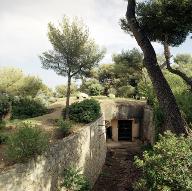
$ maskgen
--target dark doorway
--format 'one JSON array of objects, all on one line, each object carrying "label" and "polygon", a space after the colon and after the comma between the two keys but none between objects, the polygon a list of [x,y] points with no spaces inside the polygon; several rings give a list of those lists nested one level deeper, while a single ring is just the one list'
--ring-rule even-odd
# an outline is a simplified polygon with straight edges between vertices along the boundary
[{"label": "dark doorway", "polygon": [[106,135],[107,139],[112,139],[112,127],[110,127],[112,126],[108,127],[106,131]]},{"label": "dark doorway", "polygon": [[119,120],[118,123],[118,140],[132,141],[132,120]]}]

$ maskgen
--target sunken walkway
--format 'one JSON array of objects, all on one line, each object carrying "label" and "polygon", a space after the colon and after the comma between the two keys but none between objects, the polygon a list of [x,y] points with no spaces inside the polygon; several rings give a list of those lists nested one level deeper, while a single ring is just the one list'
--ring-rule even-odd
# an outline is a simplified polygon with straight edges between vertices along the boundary
[{"label": "sunken walkway", "polygon": [[138,179],[141,173],[135,167],[133,163],[135,154],[136,155],[140,155],[141,154],[141,150],[140,146],[136,143],[126,142],[120,142],[116,143],[112,142],[108,142],[108,148],[106,160],[101,173],[92,191],[131,191],[133,190],[132,186],[134,182]]}]

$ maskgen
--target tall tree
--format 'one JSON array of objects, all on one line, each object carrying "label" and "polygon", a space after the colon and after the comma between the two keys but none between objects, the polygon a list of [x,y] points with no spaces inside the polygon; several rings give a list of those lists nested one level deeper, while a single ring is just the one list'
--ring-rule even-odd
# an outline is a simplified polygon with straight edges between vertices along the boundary
[{"label": "tall tree", "polygon": [[140,51],[135,48],[134,49],[126,51],[123,51],[119,54],[117,54],[113,56],[115,72],[118,78],[125,83],[122,85],[128,85],[128,84],[136,88],[137,90],[137,85],[142,74],[143,64],[143,55]]},{"label": "tall tree", "polygon": [[44,69],[53,69],[57,74],[62,76],[67,77],[68,81],[67,82],[66,108],[65,118],[68,119],[69,115],[69,105],[70,97],[71,89],[70,91],[71,82],[72,78],[78,78],[84,75],[92,68],[96,66],[103,57],[105,51],[99,48],[92,39],[90,39],[88,30],[86,26],[80,21],[76,17],[72,22],[67,18],[65,16],[57,29],[53,24],[49,23],[48,28],[48,35],[49,39],[54,49],[43,53],[40,57]]},{"label": "tall tree", "polygon": [[187,131],[185,127],[185,123],[182,117],[174,96],[164,76],[163,75],[161,70],[157,62],[156,54],[147,34],[140,26],[140,25],[135,15],[136,1],[134,0],[128,0],[128,3],[126,16],[130,29],[138,44],[141,48],[143,52],[144,56],[144,64],[148,72],[150,78],[152,82],[154,88],[157,95],[158,100],[166,116],[166,120],[165,125],[166,129],[169,129],[178,134],[183,133],[187,133]]},{"label": "tall tree", "polygon": [[[139,2],[136,8],[136,13],[138,22],[140,26],[145,32],[150,40],[162,43],[164,47],[164,54],[166,61],[165,63],[169,71],[179,76],[192,88],[192,79],[183,72],[182,71],[172,67],[170,59],[172,56],[170,50],[170,46],[178,46],[184,42],[192,30],[192,0],[150,0],[143,2]],[[127,31],[130,31],[130,29],[126,20],[122,20],[121,27]]]}]

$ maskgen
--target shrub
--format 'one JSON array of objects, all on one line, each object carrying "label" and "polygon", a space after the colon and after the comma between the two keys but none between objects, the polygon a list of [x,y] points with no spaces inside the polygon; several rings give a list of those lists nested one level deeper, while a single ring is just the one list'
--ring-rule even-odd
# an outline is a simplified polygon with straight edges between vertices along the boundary
[{"label": "shrub", "polygon": [[119,88],[118,87],[117,95],[118,97],[122,97],[126,98],[133,97],[135,94],[135,88],[129,85],[127,86],[123,86]]},{"label": "shrub", "polygon": [[7,141],[9,137],[8,133],[4,132],[0,132],[0,144],[5,144]]},{"label": "shrub", "polygon": [[26,97],[22,98],[18,98],[13,100],[12,109],[12,116],[15,120],[15,118],[19,119],[30,118],[42,115],[46,113],[48,111],[45,105],[39,100],[33,99],[29,97]]},{"label": "shrub", "polygon": [[72,123],[72,122],[67,120],[65,121],[62,119],[60,119],[57,123],[58,127],[57,132],[57,138],[62,138],[67,136],[71,133]]},{"label": "shrub", "polygon": [[[58,85],[57,87],[56,85],[55,91],[56,97],[61,98],[66,97],[67,93],[67,85]],[[71,96],[72,95],[73,95],[77,93],[77,90],[78,88],[76,84],[72,83],[70,87]]]},{"label": "shrub", "polygon": [[46,134],[36,126],[35,126],[30,123],[22,123],[16,132],[12,135],[10,135],[9,140],[8,138],[7,145],[6,156],[8,160],[8,161],[17,162],[24,162],[31,158],[43,153],[47,148],[48,144],[48,138]]},{"label": "shrub", "polygon": [[165,132],[164,136],[160,136],[160,140],[154,145],[153,150],[149,151],[145,151],[143,155],[143,159],[136,158],[135,165],[143,170],[143,176],[140,180],[135,186],[135,190],[140,190],[145,191],[143,190],[160,191],[188,191],[192,190],[192,175],[191,171],[192,167],[192,138],[188,137],[180,136],[178,137],[170,132]]},{"label": "shrub", "polygon": [[73,168],[75,167],[71,167],[67,169],[66,169],[63,174],[63,177],[64,179],[61,185],[61,187],[64,187],[70,190],[77,191],[89,191],[90,189],[90,185],[88,181],[84,175],[82,173],[81,175],[81,170],[79,169]]},{"label": "shrub", "polygon": [[86,93],[87,94],[91,96],[97,96],[102,94],[104,90],[103,86],[99,83],[99,81],[95,79],[92,79],[84,82],[83,83],[80,88],[81,91]]},{"label": "shrub", "polygon": [[0,130],[4,129],[6,126],[6,122],[4,120],[0,120]]},{"label": "shrub", "polygon": [[10,112],[11,108],[11,104],[8,96],[4,94],[0,94],[0,120],[1,122],[3,118]]},{"label": "shrub", "polygon": [[[69,110],[69,116],[70,120],[72,120],[76,122],[84,123],[88,123],[93,121],[97,119],[100,115],[101,114],[101,110],[100,105],[98,101],[93,99],[87,99],[77,103],[77,102],[70,105]],[[64,111],[65,113],[65,108]]]},{"label": "shrub", "polygon": [[192,93],[190,92],[186,92],[181,94],[176,95],[176,99],[178,104],[183,112],[184,112],[186,120],[187,120],[187,122],[192,124]]}]

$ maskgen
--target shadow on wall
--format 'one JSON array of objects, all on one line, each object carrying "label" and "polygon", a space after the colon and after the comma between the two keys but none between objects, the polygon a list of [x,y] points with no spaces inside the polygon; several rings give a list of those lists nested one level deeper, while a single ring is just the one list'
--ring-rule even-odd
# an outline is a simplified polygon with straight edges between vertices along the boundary
[{"label": "shadow on wall", "polygon": [[105,121],[103,116],[99,118],[99,119],[92,123],[87,125],[76,134],[70,136],[59,141],[50,147],[49,151],[44,156],[40,156],[35,160],[33,160],[25,164],[17,164],[10,168],[10,169],[0,173],[0,190],[7,191],[45,191],[54,191],[58,190],[58,183],[60,180],[60,176],[64,169],[68,168],[72,165],[76,166],[77,168],[81,168],[85,175],[93,186],[96,180],[99,175],[103,165],[105,161],[106,151]]}]

